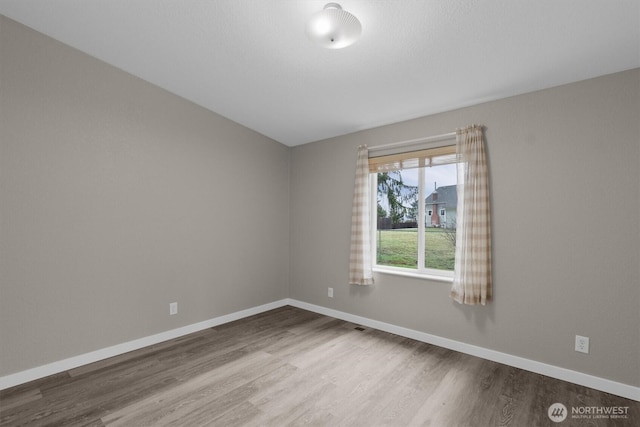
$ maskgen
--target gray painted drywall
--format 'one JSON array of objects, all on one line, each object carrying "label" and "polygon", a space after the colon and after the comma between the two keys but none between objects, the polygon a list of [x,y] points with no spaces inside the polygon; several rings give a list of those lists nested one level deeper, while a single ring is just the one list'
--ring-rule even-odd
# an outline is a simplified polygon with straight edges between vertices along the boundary
[{"label": "gray painted drywall", "polygon": [[[1,125],[0,130],[0,376],[6,375],[284,298],[288,295],[288,190],[289,148],[7,19],[0,16]],[[179,302],[179,314],[169,317],[169,302]]]},{"label": "gray painted drywall", "polygon": [[[636,386],[640,386],[640,156],[640,69],[603,77],[373,129],[293,148],[291,162],[291,253],[290,296],[298,300],[338,310]],[[484,307],[462,306],[448,299],[449,284],[375,273],[376,284],[370,288],[347,285],[350,222],[356,148],[360,144],[376,145],[446,133],[472,123],[485,124],[491,188],[495,301]],[[591,350],[589,355],[574,352],[574,335],[590,336]],[[334,299],[327,298],[327,287],[334,287]]]}]

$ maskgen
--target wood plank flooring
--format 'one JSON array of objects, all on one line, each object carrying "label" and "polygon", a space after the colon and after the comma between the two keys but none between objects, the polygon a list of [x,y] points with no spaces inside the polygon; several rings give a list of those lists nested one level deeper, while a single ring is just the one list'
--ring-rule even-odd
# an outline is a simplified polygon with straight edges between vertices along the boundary
[{"label": "wood plank flooring", "polygon": [[[640,426],[640,403],[424,343],[287,306],[39,380],[0,392],[0,426],[297,426],[479,426]],[[627,407],[627,419],[573,418],[571,414],[561,423],[553,423],[546,412],[554,402],[564,403],[570,413],[572,407]]]}]

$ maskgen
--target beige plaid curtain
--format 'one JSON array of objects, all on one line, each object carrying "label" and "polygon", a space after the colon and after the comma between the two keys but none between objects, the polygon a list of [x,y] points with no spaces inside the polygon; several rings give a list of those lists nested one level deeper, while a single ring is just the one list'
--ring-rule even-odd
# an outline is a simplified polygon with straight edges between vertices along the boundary
[{"label": "beige plaid curtain", "polygon": [[456,131],[458,163],[458,191],[456,246],[454,278],[450,296],[457,302],[471,305],[480,304],[485,305],[492,297],[491,258],[490,213],[488,181],[488,176],[482,127],[477,125],[473,125]]},{"label": "beige plaid curtain", "polygon": [[350,250],[349,283],[359,285],[369,285],[373,284],[372,262],[371,233],[370,225],[371,217],[371,211],[368,150],[366,144],[358,147],[352,214],[351,243]]}]

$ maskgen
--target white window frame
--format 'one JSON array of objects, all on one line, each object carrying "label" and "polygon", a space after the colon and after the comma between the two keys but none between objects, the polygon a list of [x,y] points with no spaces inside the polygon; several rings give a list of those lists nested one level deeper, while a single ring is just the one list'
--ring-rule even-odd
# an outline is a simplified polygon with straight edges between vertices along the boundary
[{"label": "white window frame", "polygon": [[[373,268],[373,272],[438,281],[450,283],[453,281],[454,270],[442,270],[424,267],[425,263],[425,243],[426,219],[427,209],[424,203],[418,203],[418,264],[416,269],[397,267],[377,264],[377,196],[377,173],[373,172],[369,174],[371,193],[371,237],[371,241]],[[424,181],[425,167],[418,168],[419,180],[419,189],[418,200],[425,200],[425,186]],[[424,146],[403,150],[404,151],[415,151],[416,149],[433,148],[455,145],[455,142],[448,141],[447,143],[431,144]]]}]

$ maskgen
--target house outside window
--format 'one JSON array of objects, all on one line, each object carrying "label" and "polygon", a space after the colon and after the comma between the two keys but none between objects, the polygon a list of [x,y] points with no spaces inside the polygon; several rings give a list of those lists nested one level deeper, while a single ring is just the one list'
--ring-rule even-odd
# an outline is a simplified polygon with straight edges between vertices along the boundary
[{"label": "house outside window", "polygon": [[372,222],[373,227],[374,267],[377,271],[396,272],[411,272],[418,275],[431,276],[452,277],[455,260],[455,223],[457,171],[455,144],[436,148],[376,157],[370,157],[371,190],[376,207],[372,210],[376,215]]}]

